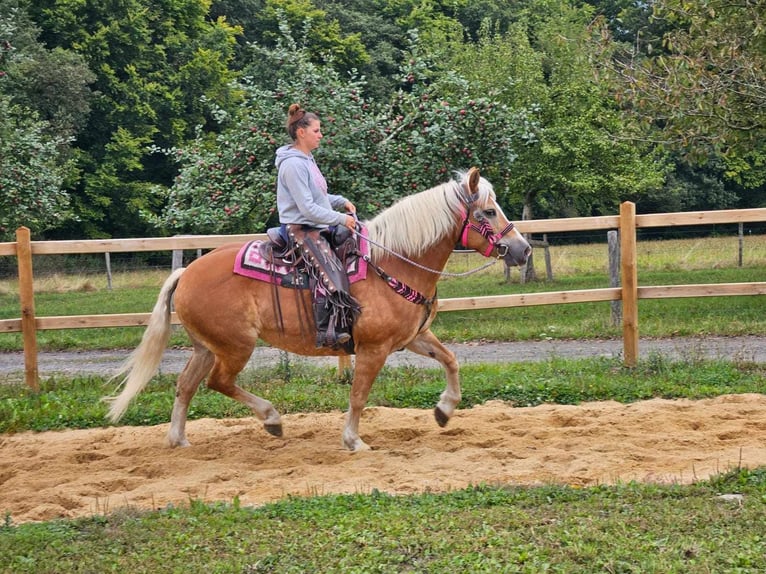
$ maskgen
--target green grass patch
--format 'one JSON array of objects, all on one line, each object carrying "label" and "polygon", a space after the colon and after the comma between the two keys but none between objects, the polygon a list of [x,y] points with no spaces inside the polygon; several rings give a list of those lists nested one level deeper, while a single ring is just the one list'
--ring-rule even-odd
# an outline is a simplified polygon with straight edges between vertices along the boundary
[{"label": "green grass patch", "polygon": [[[516,341],[542,338],[565,339],[613,338],[621,337],[621,328],[611,324],[610,302],[565,304],[472,311],[459,311],[439,314],[433,326],[434,333],[446,342],[478,340]],[[763,268],[766,263],[766,236],[746,237],[743,253],[743,267],[737,267],[737,240],[729,237],[662,241],[641,241],[638,245],[639,284],[643,286],[657,285],[760,282],[764,280]],[[168,271],[149,270],[142,272],[115,273],[109,290],[105,275],[55,275],[35,279],[35,309],[37,317],[50,316],[150,312]],[[762,296],[741,296],[647,300],[639,301],[639,326],[642,337],[666,337],[678,335],[766,335]],[[605,244],[553,245],[550,252],[555,280],[549,281],[538,271],[542,280],[520,285],[518,271],[513,269],[509,283],[500,263],[478,273],[459,277],[443,277],[439,284],[439,298],[451,298],[603,288],[610,287],[607,269],[607,248]],[[135,348],[140,341],[143,327],[37,331],[38,347],[43,350]],[[20,318],[17,280],[2,280],[0,284],[0,319]],[[459,274],[480,267],[487,260],[475,253],[455,253],[450,259],[446,271]],[[0,351],[22,350],[23,344],[20,333],[1,333]],[[180,328],[172,336],[171,345],[188,346],[189,340]],[[536,250],[537,268],[542,266],[542,251]]]},{"label": "green grass patch", "polygon": [[[193,499],[188,506],[145,512],[125,510],[106,516],[14,526],[9,519],[0,529],[0,571],[16,574],[78,572],[184,573],[202,571],[220,573],[399,573],[596,572],[647,573],[763,572],[766,568],[762,522],[766,499],[766,469],[738,470],[692,485],[647,485],[632,483],[579,489],[567,486],[497,487],[482,485],[450,493],[395,497],[381,493],[291,499],[257,508],[242,507],[236,499],[227,504],[206,504]],[[719,497],[723,493],[739,494],[734,500]]]},{"label": "green grass patch", "polygon": [[[659,355],[652,355],[633,369],[624,368],[618,359],[550,359],[546,361],[508,364],[467,365],[461,369],[463,394],[462,409],[493,400],[504,400],[519,406],[535,406],[543,403],[574,404],[588,401],[611,400],[630,402],[654,397],[695,399],[733,393],[764,392],[765,366],[759,364],[700,360],[670,361]],[[115,386],[98,377],[51,378],[42,382],[37,394],[20,383],[0,385],[0,433],[104,426],[107,406],[100,398],[115,392]],[[245,388],[271,401],[280,413],[323,412],[347,409],[350,386],[338,381],[336,369],[299,364],[286,371],[283,366],[271,369],[246,370],[239,376],[239,383]],[[384,367],[372,388],[368,405],[402,408],[433,408],[446,385],[442,369],[420,369],[412,367]],[[162,375],[156,377],[136,399],[121,422],[127,425],[150,425],[168,422],[173,403],[175,376]],[[189,419],[209,417],[220,418],[250,416],[250,411],[240,403],[202,386],[192,401],[189,412]]]},{"label": "green grass patch", "polygon": [[[476,340],[516,341],[520,340],[614,338],[621,337],[622,327],[611,325],[610,302],[599,302],[506,308],[486,310],[445,312],[438,315],[432,327],[435,334],[446,343]],[[639,301],[639,325],[642,337],[664,337],[684,335],[766,335],[763,298],[759,296],[739,296],[650,300]],[[46,316],[144,312],[152,311],[160,286],[142,286],[110,291],[71,292],[67,291],[36,294],[36,315]],[[524,284],[503,282],[502,275],[481,275],[445,279],[440,282],[439,297],[446,298],[598,288],[608,287],[607,279],[595,275],[567,276],[552,282],[539,282]],[[144,330],[140,327],[122,328],[69,329],[37,331],[38,347],[43,350],[134,348],[139,343]],[[647,274],[647,285],[744,282],[763,280],[762,269],[730,269],[671,272],[660,271]],[[0,295],[0,318],[19,317],[18,298],[11,292]],[[0,334],[0,351],[22,350],[23,342],[20,332]],[[189,346],[189,341],[182,328],[174,331],[170,344],[174,346]]]}]

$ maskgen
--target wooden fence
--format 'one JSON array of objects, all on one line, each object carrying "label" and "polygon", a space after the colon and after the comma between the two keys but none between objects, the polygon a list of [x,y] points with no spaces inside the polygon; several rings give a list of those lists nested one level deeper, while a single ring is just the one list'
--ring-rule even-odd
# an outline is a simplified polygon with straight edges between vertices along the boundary
[{"label": "wooden fence", "polygon": [[[766,295],[766,282],[656,286],[638,286],[636,232],[638,228],[759,222],[766,221],[766,208],[636,215],[634,203],[626,202],[621,205],[620,215],[610,216],[521,221],[516,226],[522,233],[540,233],[603,230],[618,230],[619,236],[621,285],[611,288],[444,299],[439,300],[439,310],[443,312],[477,309],[606,301],[622,301],[624,361],[626,366],[635,366],[638,356],[638,299],[748,295]],[[0,256],[17,256],[21,318],[0,320],[0,332],[23,332],[26,382],[31,388],[38,388],[36,331],[49,329],[140,326],[147,324],[150,313],[36,317],[34,307],[32,255],[52,254],[100,253],[208,249],[228,243],[266,237],[262,235],[218,235],[144,239],[83,240],[75,241],[30,241],[30,231],[24,227],[17,229],[17,242],[0,243]]]}]

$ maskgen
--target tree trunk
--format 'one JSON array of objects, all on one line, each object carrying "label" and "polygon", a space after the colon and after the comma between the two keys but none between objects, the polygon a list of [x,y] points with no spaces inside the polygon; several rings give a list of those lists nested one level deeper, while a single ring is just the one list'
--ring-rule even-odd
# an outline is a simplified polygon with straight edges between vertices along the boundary
[{"label": "tree trunk", "polygon": [[[537,279],[534,264],[534,250],[532,250],[527,261],[526,265],[521,268],[521,282],[524,283],[538,280]],[[535,196],[535,192],[530,192],[525,195],[522,213],[522,220],[529,220],[533,219],[532,204]],[[530,234],[525,234],[525,238],[529,241],[531,236]]]}]

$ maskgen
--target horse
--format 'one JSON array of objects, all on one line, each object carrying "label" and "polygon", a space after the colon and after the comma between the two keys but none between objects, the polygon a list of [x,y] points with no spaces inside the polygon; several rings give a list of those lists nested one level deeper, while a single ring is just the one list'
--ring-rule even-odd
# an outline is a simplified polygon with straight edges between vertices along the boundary
[{"label": "horse", "polygon": [[314,334],[305,332],[305,309],[310,309],[310,291],[287,289],[234,274],[232,266],[242,244],[227,244],[208,252],[185,267],[174,270],[164,282],[138,347],[131,353],[112,379],[121,378],[122,391],[116,396],[104,398],[111,403],[107,417],[117,423],[133,399],[157,372],[171,333],[171,299],[178,318],[188,334],[193,348],[191,356],[177,379],[175,398],[166,442],[169,447],[189,446],[185,429],[189,404],[202,380],[207,378],[207,386],[247,405],[271,435],[282,436],[281,416],[270,402],[236,385],[237,374],[245,367],[259,339],[276,348],[306,356],[355,355],[349,402],[341,444],[354,453],[371,448],[359,437],[359,422],[374,381],[389,355],[402,348],[437,360],[444,368],[447,384],[433,412],[438,426],[445,427],[461,399],[458,362],[455,355],[429,329],[438,311],[437,282],[457,242],[488,257],[502,258],[508,265],[523,265],[532,251],[529,244],[502,212],[491,184],[474,167],[466,172],[457,172],[452,180],[400,199],[366,223],[370,248],[368,262],[377,273],[369,272],[364,280],[351,284],[351,293],[362,307],[353,325],[353,354],[344,349],[316,348]]}]

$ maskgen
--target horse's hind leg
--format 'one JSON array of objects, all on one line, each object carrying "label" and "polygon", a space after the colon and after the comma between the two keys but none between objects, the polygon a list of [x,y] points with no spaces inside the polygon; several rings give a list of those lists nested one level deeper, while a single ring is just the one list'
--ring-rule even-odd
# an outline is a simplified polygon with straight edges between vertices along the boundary
[{"label": "horse's hind leg", "polygon": [[282,427],[281,418],[271,402],[246,391],[235,384],[236,378],[247,362],[250,355],[249,353],[241,357],[216,355],[215,363],[207,382],[207,386],[248,406],[259,419],[263,422],[265,430],[271,434],[278,437],[282,436]]},{"label": "horse's hind leg", "polygon": [[192,398],[196,392],[202,379],[207,375],[214,363],[214,355],[206,348],[199,344],[195,344],[193,354],[176,381],[176,391],[171,418],[171,424],[166,439],[167,444],[171,447],[182,446],[190,446],[185,434],[185,427],[189,405]]},{"label": "horse's hind leg", "polygon": [[406,348],[420,355],[431,357],[441,363],[445,370],[447,385],[441,396],[435,408],[434,413],[437,423],[442,427],[446,426],[461,398],[461,390],[459,376],[459,365],[455,355],[441,343],[431,331],[427,330],[419,334]]}]

